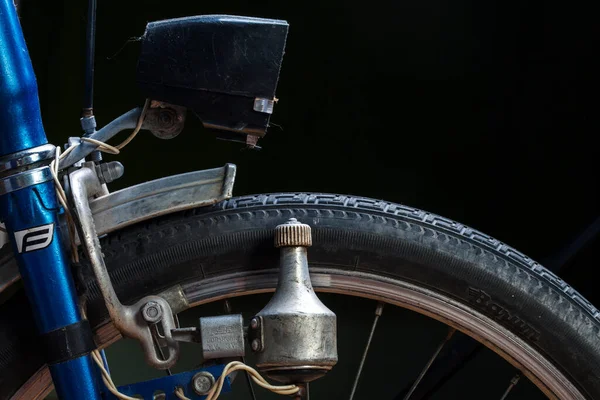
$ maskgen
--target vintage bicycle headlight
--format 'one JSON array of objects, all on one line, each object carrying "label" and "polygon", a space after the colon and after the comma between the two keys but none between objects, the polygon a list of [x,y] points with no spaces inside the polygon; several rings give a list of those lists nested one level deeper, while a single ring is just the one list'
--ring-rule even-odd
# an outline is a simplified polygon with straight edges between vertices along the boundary
[{"label": "vintage bicycle headlight", "polygon": [[238,140],[252,144],[265,135],[276,98],[275,94],[282,62],[288,29],[287,21],[258,18],[221,15],[206,15],[165,20],[149,23],[142,38],[142,47],[137,70],[137,82],[144,96],[156,100],[189,108],[199,117],[206,128],[215,129],[230,140]]}]

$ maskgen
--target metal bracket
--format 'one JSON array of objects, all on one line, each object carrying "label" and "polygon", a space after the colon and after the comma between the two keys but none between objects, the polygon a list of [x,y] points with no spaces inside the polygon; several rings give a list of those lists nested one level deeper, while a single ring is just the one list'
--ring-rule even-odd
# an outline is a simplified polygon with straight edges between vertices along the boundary
[{"label": "metal bracket", "polygon": [[[224,364],[194,370],[128,385],[119,386],[117,389],[122,393],[129,396],[136,396],[146,400],[160,399],[171,400],[178,400],[179,399],[174,392],[176,388],[181,388],[187,398],[194,400],[205,399],[206,395],[199,395],[197,391],[200,385],[195,382],[197,376],[203,373],[207,376],[212,376],[215,380],[220,377],[224,368]],[[231,385],[229,377],[225,377],[223,386],[222,393],[231,392]],[[107,393],[105,398],[111,400],[118,398],[111,393]],[[163,392],[165,396],[155,397],[157,392]]]},{"label": "metal bracket", "polygon": [[171,332],[174,339],[181,342],[199,343],[202,347],[202,355],[204,360],[242,357],[245,355],[245,339],[243,323],[243,319],[241,314],[232,314],[223,316],[201,317],[199,321],[199,329],[195,327],[176,328]]},{"label": "metal bracket", "polygon": [[2,195],[31,186],[52,180],[52,175],[49,166],[44,166],[42,167],[25,171],[6,177],[0,180],[0,195]]},{"label": "metal bracket", "polygon": [[272,99],[262,98],[255,98],[253,106],[253,110],[261,113],[272,114],[276,100]]},{"label": "metal bracket", "polygon": [[52,176],[48,167],[55,153],[55,146],[48,144],[0,157],[0,195],[6,194],[24,188],[51,180]]},{"label": "metal bracket", "polygon": [[251,345],[252,350],[255,352],[260,352],[264,350],[264,343],[263,322],[262,317],[257,315],[251,319],[250,324],[248,328],[248,340]]},{"label": "metal bracket", "polygon": [[[148,296],[132,305],[123,305],[119,300],[115,292],[106,268],[88,199],[102,191],[102,185],[97,175],[93,163],[85,163],[83,167],[73,172],[69,175],[72,200],[78,221],[79,235],[82,243],[87,253],[110,316],[117,329],[125,336],[138,340],[142,345],[148,364],[157,369],[167,369],[174,365],[179,355],[179,344],[172,337],[171,332],[176,326],[172,311],[167,301],[158,296]],[[167,351],[164,359],[155,346],[153,335],[154,325],[161,325],[163,334],[162,339]],[[157,312],[162,316],[149,323],[147,306],[150,303],[154,304]]]},{"label": "metal bracket", "polygon": [[48,144],[20,151],[0,158],[0,176],[5,176],[31,168],[32,165],[36,165],[46,161],[48,164],[55,154],[55,146]]},{"label": "metal bracket", "polygon": [[241,314],[228,315],[200,318],[200,335],[203,354],[204,359],[209,359],[235,357],[243,357],[245,353],[243,320]]}]

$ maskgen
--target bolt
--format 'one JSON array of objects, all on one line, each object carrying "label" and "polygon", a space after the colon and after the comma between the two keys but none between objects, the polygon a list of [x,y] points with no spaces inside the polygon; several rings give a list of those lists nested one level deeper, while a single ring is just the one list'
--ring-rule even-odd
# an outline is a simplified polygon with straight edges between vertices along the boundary
[{"label": "bolt", "polygon": [[149,323],[156,323],[160,322],[163,316],[163,312],[162,308],[159,303],[153,301],[149,301],[143,306],[142,311],[142,315],[145,321]]},{"label": "bolt", "polygon": [[199,395],[206,395],[210,390],[215,383],[215,377],[210,373],[205,371],[201,371],[196,374],[192,379],[192,383],[194,391]]},{"label": "bolt", "polygon": [[254,317],[255,318],[252,318],[250,322],[250,326],[252,329],[256,329],[260,326],[260,322],[258,318]]},{"label": "bolt", "polygon": [[100,163],[96,168],[96,170],[103,183],[110,183],[123,176],[124,172],[124,166],[120,162],[114,161],[110,161],[112,162]]},{"label": "bolt", "polygon": [[92,151],[88,157],[89,157],[89,159],[97,164],[103,161],[102,153],[100,151],[96,150],[94,151]]},{"label": "bolt", "polygon": [[251,347],[253,351],[259,351],[261,346],[259,339],[254,339],[251,343]]}]

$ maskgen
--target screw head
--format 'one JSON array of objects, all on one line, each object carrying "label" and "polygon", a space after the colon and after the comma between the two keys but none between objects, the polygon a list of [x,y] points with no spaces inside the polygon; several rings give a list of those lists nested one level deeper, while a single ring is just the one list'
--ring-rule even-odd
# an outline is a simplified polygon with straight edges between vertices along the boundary
[{"label": "screw head", "polygon": [[149,301],[143,306],[142,311],[142,315],[145,321],[149,323],[157,323],[162,320],[163,315],[163,311],[161,305],[154,301]]},{"label": "screw head", "polygon": [[250,323],[250,327],[253,329],[257,329],[259,327],[260,323],[259,319],[256,317],[255,317],[251,319]]},{"label": "screw head", "polygon": [[260,341],[257,339],[253,339],[251,343],[251,347],[253,351],[259,351],[260,347]]},{"label": "screw head", "polygon": [[205,371],[201,371],[194,375],[192,379],[192,385],[195,392],[199,395],[206,395],[210,390],[215,383],[215,377],[210,373]]}]

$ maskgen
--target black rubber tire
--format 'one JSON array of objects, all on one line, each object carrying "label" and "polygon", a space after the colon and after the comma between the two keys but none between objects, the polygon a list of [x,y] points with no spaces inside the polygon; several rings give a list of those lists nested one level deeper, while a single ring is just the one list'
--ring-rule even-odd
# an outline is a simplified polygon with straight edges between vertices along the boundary
[{"label": "black rubber tire", "polygon": [[[170,215],[127,228],[102,239],[102,247],[113,284],[122,301],[131,301],[181,282],[252,269],[274,268],[279,253],[273,246],[273,228],[293,216],[313,227],[313,245],[309,254],[310,264],[373,273],[411,282],[445,294],[494,319],[525,340],[555,364],[590,399],[600,399],[600,312],[558,277],[524,255],[488,236],[448,219],[409,207],[371,199],[329,194],[271,194],[235,198],[213,206]],[[19,293],[0,307],[0,398],[7,398],[42,365],[35,343],[33,328],[23,295]],[[90,318],[94,326],[106,320],[106,313],[90,270],[85,264],[79,275],[88,298]]]}]

